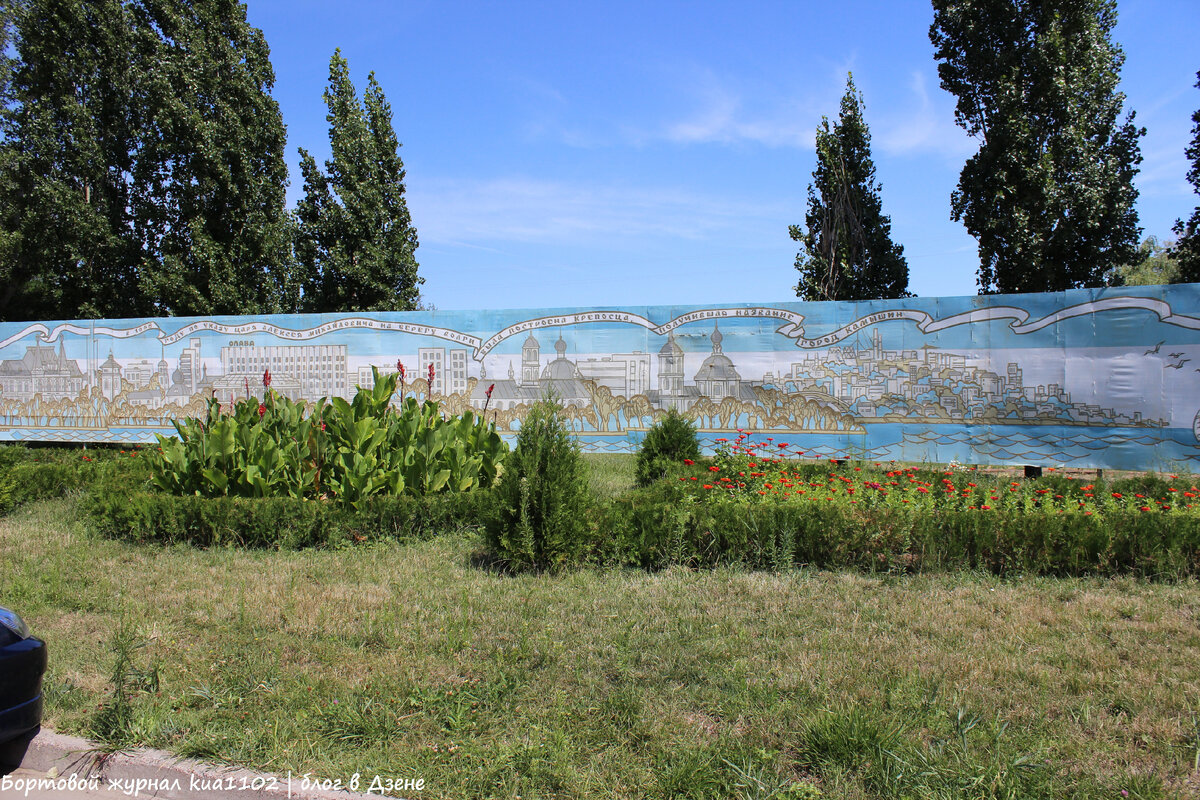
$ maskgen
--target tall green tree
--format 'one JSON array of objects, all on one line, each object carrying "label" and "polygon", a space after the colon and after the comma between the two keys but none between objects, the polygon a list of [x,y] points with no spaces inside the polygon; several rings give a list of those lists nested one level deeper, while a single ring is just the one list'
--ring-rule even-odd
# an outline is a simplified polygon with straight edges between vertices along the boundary
[{"label": "tall green tree", "polygon": [[24,0],[16,12],[16,62],[12,83],[12,118],[0,167],[0,181],[12,186],[12,201],[0,205],[0,224],[10,245],[0,256],[0,319],[264,312],[281,308],[279,283],[287,283],[287,217],[284,207],[284,131],[278,107],[269,94],[273,78],[263,34],[246,23],[244,6],[233,0]]},{"label": "tall green tree", "polygon": [[981,293],[1052,291],[1101,284],[1118,266],[1135,262],[1140,232],[1134,205],[1138,193],[1132,183],[1141,159],[1138,139],[1146,132],[1134,125],[1132,112],[1118,122],[1125,97],[1116,89],[1124,53],[1109,38],[1116,21],[1115,0],[933,0],[934,18],[930,31],[942,87],[956,96],[956,122],[980,142],[979,151],[965,164],[952,199],[952,213],[978,241],[980,260],[978,281]]},{"label": "tall green tree", "polygon": [[327,105],[332,156],[322,170],[308,151],[300,147],[304,194],[297,207],[296,259],[303,278],[303,308],[308,311],[415,310],[421,284],[415,252],[419,242],[405,202],[404,169],[392,123],[392,111],[373,73],[368,77],[368,86],[361,105],[350,78],[348,63],[338,50],[330,61],[330,83],[323,96]]},{"label": "tall green tree", "polygon": [[134,165],[134,228],[144,255],[139,276],[141,290],[155,312],[176,315],[246,314],[286,310],[285,298],[291,288],[285,191],[288,181],[284,155],[286,136],[279,105],[270,94],[275,78],[263,32],[247,23],[245,6],[235,0],[135,0],[130,4],[142,57],[138,77],[138,150]]},{"label": "tall green tree", "polygon": [[808,189],[808,208],[804,228],[794,225],[789,228],[791,238],[803,244],[794,264],[800,275],[795,293],[806,300],[848,300],[908,297],[908,269],[902,247],[891,240],[890,218],[882,213],[881,192],[870,150],[870,133],[863,117],[863,98],[848,75],[846,92],[842,99],[838,120],[832,124],[824,116],[816,134],[817,165]]},{"label": "tall green tree", "polygon": [[[1173,254],[1179,266],[1178,280],[1182,282],[1200,282],[1200,206],[1197,206],[1188,221],[1177,220],[1173,230],[1179,238]],[[1186,151],[1186,155],[1191,161],[1191,167],[1187,174],[1187,179],[1193,186],[1197,194],[1200,194],[1200,109],[1193,113],[1193,139]],[[1200,72],[1198,72],[1196,86],[1200,89]]]},{"label": "tall green tree", "polygon": [[9,245],[1,266],[0,317],[7,319],[49,319],[113,315],[130,302],[138,313],[136,267],[142,257],[131,234],[131,170],[135,142],[132,130],[134,80],[131,53],[134,49],[131,19],[122,0],[30,0],[15,8],[16,61],[11,84],[12,113],[5,143],[2,180],[10,194],[3,206],[3,226]]},{"label": "tall green tree", "polygon": [[10,164],[14,156],[10,143],[13,112],[12,76],[16,61],[10,53],[10,47],[16,42],[14,32],[17,2],[0,3],[0,281],[6,282],[5,265],[10,263],[11,253],[16,243],[16,236],[3,222],[8,218],[16,187],[12,179],[15,174]]}]

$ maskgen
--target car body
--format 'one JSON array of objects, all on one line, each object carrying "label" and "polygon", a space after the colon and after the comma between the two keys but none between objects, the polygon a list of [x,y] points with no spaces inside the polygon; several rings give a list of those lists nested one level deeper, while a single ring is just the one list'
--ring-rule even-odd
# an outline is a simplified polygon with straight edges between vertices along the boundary
[{"label": "car body", "polygon": [[45,643],[33,637],[24,621],[13,611],[0,606],[0,742],[9,741],[32,731],[40,725],[43,707],[42,680],[47,664],[47,653]]}]

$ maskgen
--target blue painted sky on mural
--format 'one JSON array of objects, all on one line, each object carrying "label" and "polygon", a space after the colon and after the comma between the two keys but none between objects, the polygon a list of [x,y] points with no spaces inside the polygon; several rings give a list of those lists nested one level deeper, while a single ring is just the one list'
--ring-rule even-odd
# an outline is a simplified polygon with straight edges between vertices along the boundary
[{"label": "blue painted sky on mural", "polygon": [[[300,195],[297,146],[328,157],[326,110],[321,97],[333,48],[342,47],[360,91],[373,69],[391,104],[406,166],[410,209],[421,240],[418,254],[426,299],[441,309],[507,308],[784,301],[793,297],[795,244],[788,238],[787,225],[803,222],[806,190],[814,164],[813,133],[822,115],[835,115],[848,70],[864,95],[885,208],[910,262],[912,290],[923,296],[975,294],[976,243],[949,216],[949,197],[963,163],[976,146],[953,123],[953,97],[940,89],[927,32],[933,14],[926,2],[758,3],[684,2],[575,4],[249,0],[249,20],[266,34],[277,76],[276,93],[288,128],[289,202]],[[1188,216],[1197,199],[1184,179],[1192,113],[1200,104],[1195,81],[1200,5],[1193,0],[1121,0],[1115,38],[1127,54],[1121,87],[1147,134],[1142,143],[1139,213],[1145,233],[1167,238],[1175,218]]]}]

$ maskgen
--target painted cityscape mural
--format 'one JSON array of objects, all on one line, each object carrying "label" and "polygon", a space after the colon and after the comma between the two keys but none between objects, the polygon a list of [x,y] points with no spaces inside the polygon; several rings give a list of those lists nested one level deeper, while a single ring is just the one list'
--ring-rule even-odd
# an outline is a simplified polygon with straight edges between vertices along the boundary
[{"label": "painted cityscape mural", "polygon": [[263,392],[261,374],[270,369],[273,389],[298,400],[353,395],[356,385],[370,385],[372,372],[406,366],[405,394],[436,399],[449,415],[474,408],[512,435],[533,403],[552,394],[587,452],[633,451],[653,422],[673,407],[694,420],[709,451],[736,437],[738,430],[804,451],[809,457],[1196,471],[1200,459],[1200,284],[1002,296],[908,299],[891,301],[598,309],[504,310],[0,323],[0,440],[93,443],[153,442],[155,433],[172,434],[170,419],[201,415],[210,396],[222,401]]}]

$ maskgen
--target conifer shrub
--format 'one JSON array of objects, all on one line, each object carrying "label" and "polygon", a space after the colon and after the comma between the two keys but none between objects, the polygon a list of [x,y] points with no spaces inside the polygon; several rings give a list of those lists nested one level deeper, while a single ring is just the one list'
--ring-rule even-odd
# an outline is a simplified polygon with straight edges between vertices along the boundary
[{"label": "conifer shrub", "polygon": [[521,425],[515,449],[506,460],[496,491],[496,506],[486,525],[487,541],[492,553],[512,567],[539,570],[553,570],[578,562],[586,555],[590,542],[589,510],[591,505],[586,469],[578,447],[561,418],[557,404],[551,399],[545,399],[534,406]]},{"label": "conifer shrub", "polygon": [[648,431],[637,454],[635,479],[638,486],[644,487],[670,474],[673,468],[683,463],[685,459],[695,460],[700,458],[700,449],[694,425],[675,409],[669,409],[666,415]]}]

